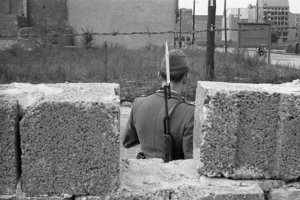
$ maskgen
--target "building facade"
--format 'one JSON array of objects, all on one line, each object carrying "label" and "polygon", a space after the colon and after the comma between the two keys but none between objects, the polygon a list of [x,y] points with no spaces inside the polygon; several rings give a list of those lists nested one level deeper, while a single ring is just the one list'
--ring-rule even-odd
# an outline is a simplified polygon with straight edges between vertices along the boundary
[{"label": "building facade", "polygon": [[289,30],[288,37],[288,43],[290,44],[294,44],[298,42],[300,42],[300,13],[290,13],[289,16],[289,23],[290,27],[294,27],[293,28]]},{"label": "building facade", "polygon": [[21,15],[22,9],[22,1],[14,0],[0,0],[0,34],[16,34],[17,30],[17,16],[20,15]]},{"label": "building facade", "polygon": [[176,27],[177,34],[175,36],[175,40],[176,46],[179,46],[179,42],[183,43],[182,44],[182,46],[189,45],[192,43],[192,34],[189,33],[193,31],[193,26],[192,22],[193,18],[193,13],[192,9],[181,8],[179,11],[179,19],[177,20]]},{"label": "building facade", "polygon": [[[164,34],[151,34],[151,32],[160,32],[175,31],[175,26],[177,2],[176,0],[67,0],[68,14],[68,20],[69,24],[73,29],[75,33],[82,33],[82,29],[92,31],[98,33],[102,33],[123,32],[127,33],[136,32],[149,32],[149,34],[139,35],[140,34],[118,35],[103,35],[95,36],[93,42],[97,45],[102,45],[106,42],[121,45],[130,48],[137,48],[152,45],[156,45],[163,46],[167,40],[170,45],[174,44],[174,33]],[[78,37],[75,40],[76,44],[80,44],[82,38]]]},{"label": "building facade", "polygon": [[273,28],[278,32],[279,36],[279,42],[282,43],[286,43],[288,40],[289,28],[288,30],[289,24],[289,1],[287,0],[258,0],[259,18],[261,22],[270,22]]},{"label": "building facade", "polygon": [[[193,14],[192,9],[181,8],[180,11],[180,16],[178,21],[176,25],[176,29],[178,32],[182,32],[183,33],[178,33],[175,38],[177,44],[180,40],[181,41],[183,46],[192,44],[192,40],[193,36],[191,33],[193,30]],[[195,33],[194,37],[195,41],[194,44],[199,45],[206,45],[207,31],[203,31],[207,29],[207,15],[195,15],[195,31],[202,31],[200,32]],[[220,15],[216,15],[215,22],[215,28],[217,29],[221,29],[222,27],[222,16]],[[215,32],[215,43],[220,45],[221,41],[221,33],[222,32],[219,31]],[[181,36],[181,40],[180,39]]]},{"label": "building facade", "polygon": [[[289,34],[290,31],[295,32],[288,28],[294,24],[296,25],[293,21],[291,25],[289,8],[289,4],[288,0],[258,0],[258,4],[253,6],[254,5],[249,5],[248,8],[233,8],[227,9],[227,29],[234,29],[238,28],[237,22],[247,22],[251,23],[255,22],[262,23],[270,23],[273,29],[273,33],[278,36],[278,43],[282,44],[286,44],[290,39],[291,34]],[[228,41],[232,41],[237,42],[237,36],[238,35],[237,31],[227,31],[227,37]],[[222,35],[222,40],[226,39],[224,38],[224,31]],[[224,18],[223,20],[223,28],[224,26]],[[293,34],[296,35],[296,33]]]},{"label": "building facade", "polygon": [[[207,26],[208,16],[206,15],[196,15],[195,18],[196,31],[200,31],[207,30]],[[206,31],[204,32],[200,32],[195,35],[196,44],[202,45],[206,45],[207,36],[207,32]],[[222,27],[222,20],[223,16],[221,15],[216,15],[215,20],[215,29],[221,29]],[[222,32],[220,31],[216,31],[215,34],[215,44],[217,45],[221,45]]]},{"label": "building facade", "polygon": [[[226,10],[227,24],[227,29],[232,29],[227,31],[227,40],[229,43],[230,44],[235,45],[235,44],[238,40],[238,31],[236,31],[238,28],[238,23],[254,22],[256,21],[256,17],[255,13],[256,9],[252,7],[249,6],[248,8],[230,8]],[[222,31],[222,39],[224,42],[225,38],[225,33],[226,32]],[[225,21],[226,20],[222,19],[223,28],[225,27],[224,25]]]},{"label": "building facade", "polygon": [[[74,37],[72,41],[77,45],[81,45],[85,42],[84,37],[84,33],[112,33],[116,32],[121,33],[144,32],[144,34],[113,35],[94,35],[92,43],[95,45],[102,45],[106,42],[112,45],[116,44],[130,48],[137,48],[152,45],[156,45],[163,46],[167,40],[170,45],[174,45],[174,33],[160,34],[151,34],[151,32],[167,32],[175,30],[176,13],[178,13],[178,0],[83,0],[0,0],[0,34],[12,34],[16,35],[25,30],[33,33],[44,34],[65,34],[74,33],[83,35]],[[26,20],[26,24],[19,27],[19,19]],[[57,43],[55,38],[53,44]]]}]

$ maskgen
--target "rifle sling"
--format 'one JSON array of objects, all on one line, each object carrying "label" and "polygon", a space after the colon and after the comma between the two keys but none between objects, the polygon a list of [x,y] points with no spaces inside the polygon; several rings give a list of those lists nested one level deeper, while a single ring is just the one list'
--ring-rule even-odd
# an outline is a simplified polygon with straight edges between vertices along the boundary
[{"label": "rifle sling", "polygon": [[[182,103],[182,101],[180,101],[176,103],[169,109],[168,116],[169,114],[169,120],[172,120],[171,119],[171,118],[175,110],[180,103]],[[166,125],[170,127],[170,124],[168,124]],[[171,121],[167,121],[169,122]]]}]

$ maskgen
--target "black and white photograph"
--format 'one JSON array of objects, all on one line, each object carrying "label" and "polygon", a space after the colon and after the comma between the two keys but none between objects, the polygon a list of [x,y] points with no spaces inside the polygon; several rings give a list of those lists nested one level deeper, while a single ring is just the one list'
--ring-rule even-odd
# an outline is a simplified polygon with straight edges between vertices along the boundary
[{"label": "black and white photograph", "polygon": [[0,0],[0,200],[300,200],[300,0]]}]

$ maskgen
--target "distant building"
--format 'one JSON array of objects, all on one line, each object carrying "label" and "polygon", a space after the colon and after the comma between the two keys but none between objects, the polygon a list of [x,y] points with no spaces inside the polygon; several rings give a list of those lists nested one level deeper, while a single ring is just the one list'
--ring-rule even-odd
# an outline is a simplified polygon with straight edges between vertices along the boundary
[{"label": "distant building", "polygon": [[294,27],[294,29],[290,29],[288,35],[288,42],[289,44],[293,44],[297,42],[300,42],[300,13],[295,14],[291,13],[289,15],[289,25],[290,27]]},{"label": "distant building", "polygon": [[[183,42],[182,43],[183,46],[191,44],[192,40],[192,34],[190,34],[193,30],[193,26],[192,22],[193,18],[193,14],[192,9],[181,8],[179,12],[179,18],[176,24],[176,30],[178,33],[175,37],[176,46],[179,46],[179,42]],[[189,33],[185,33],[186,32],[187,32]]]},{"label": "distant building", "polygon": [[[205,30],[207,30],[207,26],[208,16],[206,15],[196,15],[195,18],[195,27],[196,31]],[[195,35],[196,44],[201,44],[205,43],[206,45],[207,36],[207,32],[200,32]],[[222,27],[222,20],[223,16],[221,15],[216,15],[215,20],[215,29],[221,29]],[[215,44],[220,46],[221,42],[222,35],[221,31],[216,31],[215,34]]]},{"label": "distant building", "polygon": [[[182,8],[181,10],[180,8],[181,18],[181,22],[179,18],[179,20],[176,25],[176,29],[179,33],[181,29],[182,34],[177,34],[175,38],[175,39],[178,44],[179,40],[180,36],[181,36],[181,40],[183,44],[183,46],[192,44],[192,37],[193,37],[191,33],[193,30],[193,14],[192,9],[190,9]],[[199,32],[195,34],[195,44],[198,45],[205,45],[206,43],[207,31],[203,31],[207,29],[207,15],[195,15],[195,31],[202,31],[204,32]],[[216,15],[215,22],[215,28],[217,29],[221,29],[222,27],[222,16],[220,15]],[[215,33],[215,41],[218,45],[221,41],[221,32],[219,31]],[[184,33],[187,32],[189,33]]]},{"label": "distant building", "polygon": [[[258,0],[258,6],[249,5],[248,8],[233,8],[227,9],[227,29],[234,29],[238,28],[237,22],[247,22],[251,23],[256,22],[262,23],[269,22],[274,30],[278,32],[279,39],[278,42],[282,43],[286,43],[289,39],[289,28],[288,30],[289,24],[289,4],[288,0]],[[227,40],[235,42],[237,41],[237,35],[238,35],[237,31],[227,31]],[[222,35],[222,40],[224,40],[224,31]],[[224,18],[223,23],[224,25]]]},{"label": "distant building", "polygon": [[[229,41],[229,43],[233,42],[233,43],[237,42],[238,38],[238,31],[236,31],[238,28],[238,23],[256,22],[256,8],[248,6],[250,7],[246,8],[230,8],[226,10],[227,18],[227,29],[236,29],[234,30],[228,30],[227,33],[227,41]],[[225,38],[225,34],[223,30],[222,32],[222,39],[224,42]],[[224,24],[225,22],[223,18],[223,20],[223,27],[224,29]]]},{"label": "distant building", "polygon": [[259,20],[263,22],[269,22],[271,23],[273,28],[274,28],[278,31],[280,39],[278,40],[281,42],[286,42],[288,41],[288,37],[289,29],[287,29],[289,26],[289,1],[287,0],[258,0],[259,16]]}]

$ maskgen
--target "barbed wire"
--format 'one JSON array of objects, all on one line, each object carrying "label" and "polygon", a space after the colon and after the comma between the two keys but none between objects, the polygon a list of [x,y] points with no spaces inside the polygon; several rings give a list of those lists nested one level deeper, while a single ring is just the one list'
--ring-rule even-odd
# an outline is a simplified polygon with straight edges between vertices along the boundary
[{"label": "barbed wire", "polygon": [[299,27],[273,27],[269,28],[240,28],[242,29],[236,28],[231,28],[223,29],[225,28],[220,29],[216,28],[207,29],[194,31],[167,31],[151,32],[147,31],[141,32],[119,32],[115,31],[107,33],[103,32],[103,33],[92,32],[78,33],[56,33],[36,34],[0,34],[0,39],[11,38],[33,37],[54,36],[86,36],[87,34],[95,36],[116,36],[137,35],[146,35],[150,36],[153,35],[174,34],[192,34],[216,31],[214,32],[229,31],[246,31],[265,30],[282,31],[290,29],[300,29]]}]

